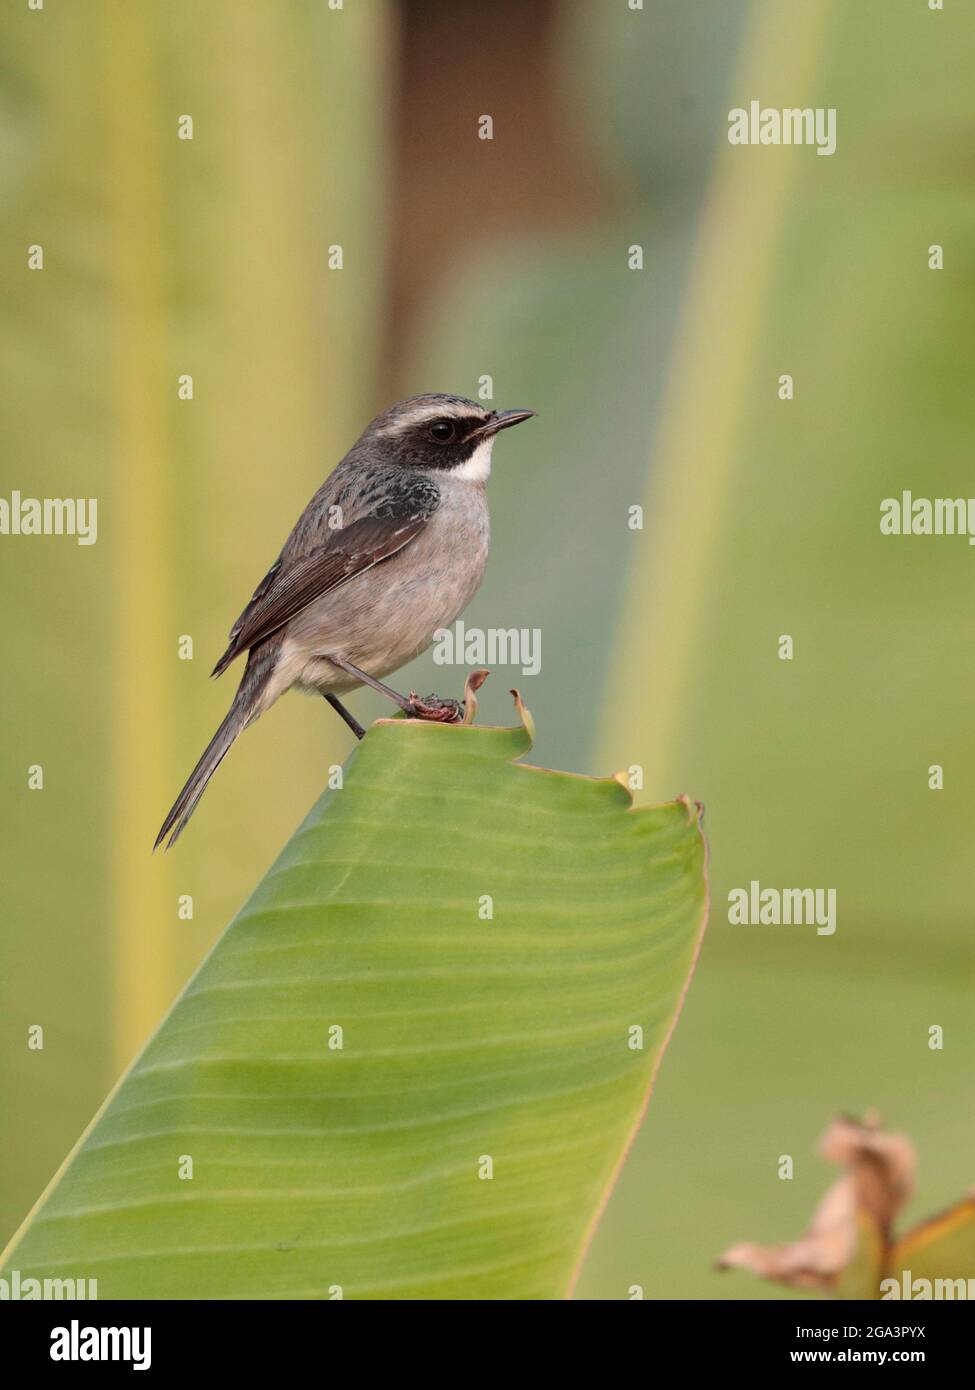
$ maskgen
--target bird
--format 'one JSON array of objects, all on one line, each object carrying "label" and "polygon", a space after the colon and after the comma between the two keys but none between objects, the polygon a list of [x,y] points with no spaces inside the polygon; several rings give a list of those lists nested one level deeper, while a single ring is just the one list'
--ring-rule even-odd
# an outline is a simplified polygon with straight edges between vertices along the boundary
[{"label": "bird", "polygon": [[381,680],[430,647],[438,630],[451,626],[481,584],[488,557],[490,530],[486,488],[496,434],[536,415],[531,409],[495,411],[458,395],[427,393],[397,403],[375,417],[309,501],[277,557],[230,631],[229,644],[211,672],[215,678],[246,653],[246,664],[233,702],[169,811],[156,838],[154,850],[168,837],[167,850],[178,840],[212,776],[238,737],[291,687],[322,695],[359,739],[366,732],[337,697],[365,684],[378,690],[411,716],[444,718],[457,703],[428,698],[429,704],[399,695]]}]

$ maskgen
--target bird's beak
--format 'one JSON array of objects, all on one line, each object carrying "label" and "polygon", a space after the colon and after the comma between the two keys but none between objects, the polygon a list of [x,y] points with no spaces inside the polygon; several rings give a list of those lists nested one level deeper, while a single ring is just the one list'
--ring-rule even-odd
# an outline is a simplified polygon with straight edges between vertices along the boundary
[{"label": "bird's beak", "polygon": [[490,418],[473,433],[480,437],[486,437],[491,436],[502,430],[517,424],[534,416],[536,412],[529,410],[507,410],[509,411],[493,412]]}]

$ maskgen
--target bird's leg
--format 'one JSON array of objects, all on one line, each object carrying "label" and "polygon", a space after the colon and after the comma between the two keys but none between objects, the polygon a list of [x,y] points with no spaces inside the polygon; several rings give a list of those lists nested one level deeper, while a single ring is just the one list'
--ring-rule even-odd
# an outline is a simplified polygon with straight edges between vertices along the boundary
[{"label": "bird's leg", "polygon": [[434,694],[420,700],[415,691],[408,698],[403,696],[340,656],[327,654],[326,659],[358,680],[390,699],[410,718],[439,722],[460,723],[463,718],[463,703],[452,699],[442,700]]},{"label": "bird's leg", "polygon": [[365,729],[333,694],[325,694],[324,698],[346,723],[358,740],[365,737]]},{"label": "bird's leg", "polygon": [[324,658],[346,672],[357,680],[389,698],[405,713],[410,713],[410,701],[406,698],[365,672],[342,657],[329,653]]}]

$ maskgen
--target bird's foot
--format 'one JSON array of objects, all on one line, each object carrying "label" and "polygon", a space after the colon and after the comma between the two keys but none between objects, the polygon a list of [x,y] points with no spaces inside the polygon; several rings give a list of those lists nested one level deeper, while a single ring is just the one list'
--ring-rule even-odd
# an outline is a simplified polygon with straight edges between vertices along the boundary
[{"label": "bird's foot", "polygon": [[440,722],[450,724],[462,724],[464,717],[464,702],[449,698],[444,699],[433,693],[422,698],[417,695],[415,691],[411,691],[406,710],[407,717],[432,722]]}]

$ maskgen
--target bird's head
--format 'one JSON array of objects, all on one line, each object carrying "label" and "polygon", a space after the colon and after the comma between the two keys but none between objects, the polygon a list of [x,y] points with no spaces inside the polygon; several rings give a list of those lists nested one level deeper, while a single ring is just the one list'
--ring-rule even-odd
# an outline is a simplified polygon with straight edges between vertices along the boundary
[{"label": "bird's head", "polygon": [[536,412],[529,410],[493,411],[465,398],[441,394],[429,394],[410,398],[391,407],[373,420],[360,438],[356,449],[367,449],[371,459],[418,470],[444,472],[461,479],[484,483],[490,473],[492,445],[498,432],[533,416]]}]

